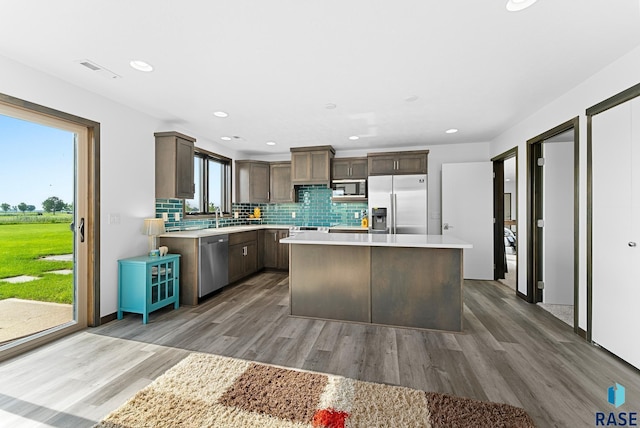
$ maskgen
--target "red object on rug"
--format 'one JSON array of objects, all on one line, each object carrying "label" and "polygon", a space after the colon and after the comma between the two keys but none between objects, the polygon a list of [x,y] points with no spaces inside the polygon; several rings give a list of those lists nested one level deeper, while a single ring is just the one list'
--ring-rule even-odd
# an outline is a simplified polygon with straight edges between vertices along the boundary
[{"label": "red object on rug", "polygon": [[323,428],[345,428],[345,421],[349,416],[348,412],[341,411],[337,411],[333,409],[323,409],[317,411],[314,415],[312,422],[314,427]]}]

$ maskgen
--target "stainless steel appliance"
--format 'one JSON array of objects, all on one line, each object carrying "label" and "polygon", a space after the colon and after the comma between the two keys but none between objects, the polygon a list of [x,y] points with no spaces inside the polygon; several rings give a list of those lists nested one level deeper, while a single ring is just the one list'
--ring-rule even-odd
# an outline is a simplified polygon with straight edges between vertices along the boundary
[{"label": "stainless steel appliance", "polygon": [[200,238],[199,253],[199,268],[198,297],[202,297],[210,293],[223,287],[228,284],[228,265],[229,263],[228,234],[216,235]]},{"label": "stainless steel appliance", "polygon": [[366,180],[364,179],[352,180],[354,179],[343,179],[341,180],[333,180],[332,183],[333,192],[332,197],[335,199],[345,198],[352,199],[366,199]]},{"label": "stainless steel appliance", "polygon": [[328,233],[329,231],[329,227],[313,226],[291,226],[289,229],[289,237],[292,237],[299,233],[304,232],[317,232]]},{"label": "stainless steel appliance", "polygon": [[387,208],[381,208],[373,207],[371,210],[371,216],[370,233],[389,233],[389,229],[387,225]]},{"label": "stainless steel appliance", "polygon": [[427,234],[427,174],[422,174],[411,175],[368,176],[368,197],[369,219],[373,219],[372,214],[372,208],[387,208],[387,222],[389,233],[400,234]]}]

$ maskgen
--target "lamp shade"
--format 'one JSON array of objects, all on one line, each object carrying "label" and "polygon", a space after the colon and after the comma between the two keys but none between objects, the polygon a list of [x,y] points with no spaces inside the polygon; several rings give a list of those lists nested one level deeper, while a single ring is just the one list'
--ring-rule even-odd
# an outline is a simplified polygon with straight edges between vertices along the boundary
[{"label": "lamp shade", "polygon": [[165,233],[165,228],[163,219],[159,218],[149,218],[144,220],[142,230],[143,235],[154,236],[159,235]]}]

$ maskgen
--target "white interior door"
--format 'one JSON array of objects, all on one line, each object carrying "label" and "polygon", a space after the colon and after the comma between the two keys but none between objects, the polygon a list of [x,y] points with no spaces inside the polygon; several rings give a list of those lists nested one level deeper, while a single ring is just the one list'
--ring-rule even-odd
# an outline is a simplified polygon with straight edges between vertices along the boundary
[{"label": "white interior door", "polygon": [[640,312],[637,307],[640,300],[640,288],[638,284],[640,273],[640,239],[638,224],[640,220],[640,172],[632,167],[640,162],[640,100],[636,98],[592,117],[593,188],[592,228],[592,340],[636,367],[640,368],[640,343],[633,338],[632,330],[640,324]]},{"label": "white interior door", "polygon": [[543,170],[543,215],[544,223],[543,234],[543,274],[542,278],[544,282],[543,302],[549,304],[574,305],[574,189],[573,168],[574,132],[573,128],[566,132],[567,141],[543,142],[543,156],[545,160]]},{"label": "white interior door", "polygon": [[493,169],[491,162],[442,164],[442,234],[458,238],[472,244],[473,248],[464,250],[464,278],[471,279],[493,280]]}]

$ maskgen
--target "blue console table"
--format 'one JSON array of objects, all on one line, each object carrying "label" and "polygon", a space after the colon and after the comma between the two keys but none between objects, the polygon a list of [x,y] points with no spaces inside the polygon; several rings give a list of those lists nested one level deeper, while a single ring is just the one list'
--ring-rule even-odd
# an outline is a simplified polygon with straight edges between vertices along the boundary
[{"label": "blue console table", "polygon": [[179,254],[169,254],[161,257],[142,256],[118,260],[118,282],[119,286],[117,319],[123,319],[123,312],[142,313],[144,325],[148,322],[148,313],[173,303],[175,309],[179,309]]}]

